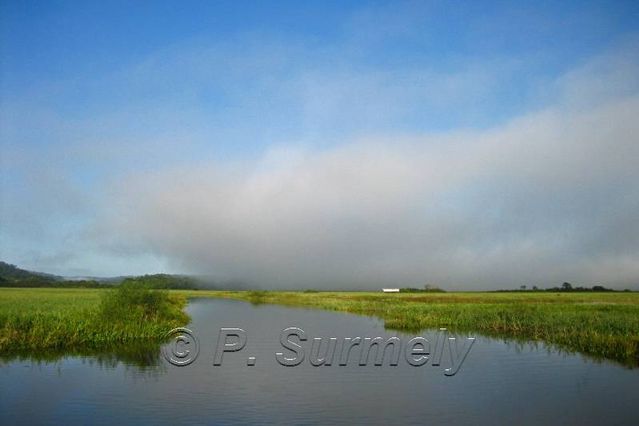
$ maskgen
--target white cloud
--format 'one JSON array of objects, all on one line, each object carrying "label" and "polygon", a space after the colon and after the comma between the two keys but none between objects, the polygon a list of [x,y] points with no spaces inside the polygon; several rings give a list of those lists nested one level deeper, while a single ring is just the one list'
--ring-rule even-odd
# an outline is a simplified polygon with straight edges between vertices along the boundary
[{"label": "white cloud", "polygon": [[[361,138],[334,148],[319,150],[280,147],[249,167],[235,168],[212,162],[197,169],[175,169],[128,177],[115,191],[118,209],[110,210],[100,223],[100,239],[110,234],[118,244],[132,244],[140,250],[166,258],[176,268],[272,287],[374,288],[383,284],[416,285],[431,282],[450,288],[492,288],[559,284],[565,280],[585,285],[600,284],[637,288],[639,273],[639,172],[638,164],[639,96],[625,92],[623,97],[603,97],[603,102],[575,109],[570,101],[516,119],[494,129],[397,138],[381,137]],[[589,82],[581,90],[590,90]]]}]

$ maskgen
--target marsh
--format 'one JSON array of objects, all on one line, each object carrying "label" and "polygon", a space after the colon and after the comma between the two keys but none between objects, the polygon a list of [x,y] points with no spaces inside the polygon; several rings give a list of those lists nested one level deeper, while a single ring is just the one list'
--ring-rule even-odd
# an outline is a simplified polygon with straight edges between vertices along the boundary
[{"label": "marsh", "polygon": [[[440,368],[414,367],[407,364],[360,367],[356,361],[345,366],[315,367],[305,362],[293,368],[282,367],[276,361],[274,353],[282,351],[280,332],[294,323],[311,337],[329,336],[341,339],[354,336],[380,336],[385,340],[396,336],[407,343],[415,334],[385,329],[384,321],[372,316],[208,298],[190,299],[186,312],[191,318],[190,328],[199,338],[201,344],[200,357],[187,367],[174,367],[162,360],[157,348],[151,350],[155,361],[146,365],[113,356],[106,362],[95,356],[64,355],[52,360],[32,360],[28,357],[5,359],[0,370],[0,422],[4,424],[27,423],[85,424],[88,417],[95,424],[132,423],[174,424],[187,422],[226,424],[325,424],[329,423],[416,424],[432,421],[462,424],[550,424],[635,423],[638,417],[636,385],[639,381],[639,370],[558,350],[541,343],[522,343],[513,340],[478,336],[459,373],[446,377]],[[246,347],[239,352],[226,354],[222,367],[212,365],[220,327],[239,327],[247,332]],[[257,356],[257,363],[250,368],[246,363],[249,355]],[[438,330],[424,330],[424,336],[435,336]]]}]

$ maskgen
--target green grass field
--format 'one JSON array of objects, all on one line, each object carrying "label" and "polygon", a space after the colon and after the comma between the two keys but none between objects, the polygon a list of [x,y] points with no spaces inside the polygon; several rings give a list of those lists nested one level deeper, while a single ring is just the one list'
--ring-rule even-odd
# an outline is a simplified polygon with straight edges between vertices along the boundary
[{"label": "green grass field", "polygon": [[100,311],[102,296],[110,290],[90,289],[42,289],[0,288],[0,355],[19,353],[43,354],[48,351],[70,351],[97,350],[118,344],[142,341],[160,342],[164,333],[173,327],[187,325],[188,317],[181,311],[188,297],[232,298],[257,304],[268,303],[338,311],[378,317],[384,320],[387,328],[414,332],[428,328],[447,327],[451,330],[528,341],[543,341],[563,350],[582,353],[596,358],[613,360],[632,367],[639,366],[639,293],[428,293],[392,294],[357,292],[295,292],[174,290],[170,291],[171,306],[168,312],[159,317],[143,318],[139,315],[117,315],[107,319]]},{"label": "green grass field", "polygon": [[[34,355],[39,358],[55,357],[59,352],[87,354],[111,348],[121,343],[160,342],[164,334],[173,327],[184,325],[189,319],[182,311],[186,303],[186,297],[179,295],[171,295],[169,308],[160,315],[144,317],[145,313],[130,309],[128,313],[117,312],[117,315],[105,315],[100,308],[104,298],[112,290],[100,289],[57,289],[35,288],[0,288],[0,355],[6,356],[21,355]],[[136,345],[128,345],[132,348]]]},{"label": "green grass field", "polygon": [[579,352],[596,358],[613,360],[628,366],[639,367],[639,293],[557,293],[533,292],[485,293],[421,293],[393,294],[354,292],[266,292],[193,291],[182,293],[188,297],[220,297],[237,299],[257,303],[268,303],[324,309],[379,317],[384,320],[386,328],[407,331],[417,331],[429,328],[447,327],[451,330],[528,341],[544,341],[559,349],[571,352]]}]

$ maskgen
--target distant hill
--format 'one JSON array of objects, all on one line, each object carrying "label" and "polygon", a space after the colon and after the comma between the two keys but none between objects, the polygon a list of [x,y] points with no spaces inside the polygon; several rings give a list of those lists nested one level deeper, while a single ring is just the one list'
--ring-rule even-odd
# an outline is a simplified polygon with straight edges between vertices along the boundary
[{"label": "distant hill", "polygon": [[106,286],[94,280],[68,280],[63,277],[39,272],[35,272],[22,269],[14,265],[0,261],[0,287],[79,287],[83,288],[96,287],[101,287]]},{"label": "distant hill", "polygon": [[64,277],[43,273],[30,271],[22,269],[14,265],[0,261],[0,287],[51,287],[74,288],[95,288],[110,287],[124,283],[133,283],[152,288],[161,289],[194,289],[199,288],[199,280],[192,277],[180,275],[159,274],[139,276],[125,277],[98,278],[92,277]]},{"label": "distant hill", "polygon": [[129,284],[134,283],[157,289],[195,289],[199,287],[196,279],[188,276],[164,274],[155,274],[151,275],[146,275],[142,276],[125,278],[122,282],[124,284]]},{"label": "distant hill", "polygon": [[0,262],[0,282],[8,283],[23,282],[52,282],[62,280],[62,278],[54,275],[29,271],[17,267],[17,266],[1,261]]}]

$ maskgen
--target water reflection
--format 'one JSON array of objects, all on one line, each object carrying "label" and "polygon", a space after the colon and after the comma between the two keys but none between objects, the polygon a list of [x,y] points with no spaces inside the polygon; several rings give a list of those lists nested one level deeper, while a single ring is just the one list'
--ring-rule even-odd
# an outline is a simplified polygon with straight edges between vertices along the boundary
[{"label": "water reflection", "polygon": [[80,358],[86,360],[92,365],[100,367],[113,369],[120,364],[142,370],[161,370],[166,368],[160,353],[161,344],[154,342],[137,342],[137,343],[117,345],[107,348],[94,349],[90,348],[66,348],[62,350],[32,351],[11,353],[0,356],[0,366],[13,362],[28,362],[36,364],[56,363],[68,358]]}]

